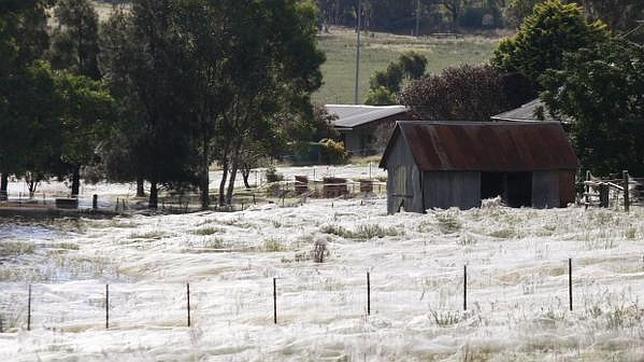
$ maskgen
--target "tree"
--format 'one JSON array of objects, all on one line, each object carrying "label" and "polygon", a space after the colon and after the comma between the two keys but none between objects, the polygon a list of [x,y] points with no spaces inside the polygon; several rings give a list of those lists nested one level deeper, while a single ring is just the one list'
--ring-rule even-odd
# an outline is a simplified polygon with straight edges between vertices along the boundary
[{"label": "tree", "polygon": [[[231,23],[225,28],[229,33],[230,48],[226,52],[227,61],[224,70],[226,77],[224,94],[231,95],[224,108],[219,127],[222,132],[216,140],[219,151],[217,157],[224,170],[219,192],[219,203],[231,204],[237,170],[242,166],[244,151],[258,140],[268,141],[278,138],[285,114],[311,114],[310,94],[321,86],[320,64],[324,61],[324,55],[317,47],[317,10],[313,2],[289,0],[271,2],[241,3],[232,0],[226,3],[226,14]],[[248,28],[247,23],[254,23],[254,28]]]},{"label": "tree", "polygon": [[531,92],[527,92],[519,98],[517,90],[530,89],[529,83],[526,87],[519,77],[504,75],[492,67],[487,65],[473,66],[469,64],[444,69],[441,74],[428,76],[413,82],[405,88],[400,97],[402,103],[412,109],[417,118],[432,120],[487,121],[491,116],[520,105],[531,98]]},{"label": "tree", "polygon": [[102,82],[93,80],[85,76],[72,74],[65,71],[59,71],[56,75],[56,86],[62,106],[60,113],[60,128],[62,132],[62,148],[60,156],[61,160],[72,168],[72,184],[71,195],[79,195],[80,177],[79,170],[81,166],[95,163],[97,155],[95,151],[102,139],[107,135],[112,117],[113,98]]},{"label": "tree", "polygon": [[9,175],[23,172],[26,161],[26,156],[30,151],[30,146],[24,138],[29,135],[31,126],[36,119],[26,119],[21,116],[41,106],[40,104],[32,104],[29,99],[21,96],[32,97],[33,85],[39,77],[35,75],[36,71],[32,67],[35,61],[40,58],[48,47],[48,37],[46,29],[47,21],[46,8],[49,2],[36,0],[22,1],[13,0],[0,2],[0,130],[0,196],[0,200],[6,198]]},{"label": "tree", "polygon": [[366,96],[365,104],[369,105],[380,106],[393,105],[397,103],[396,95],[389,89],[383,86],[378,86],[378,88],[370,88]]},{"label": "tree", "polygon": [[[99,80],[101,76],[98,65],[99,48],[98,41],[98,16],[92,4],[87,0],[60,0],[54,10],[54,14],[58,27],[53,33],[51,50],[49,55],[52,65],[57,69],[65,70],[76,75],[84,76],[92,80]],[[75,145],[67,147],[67,151],[63,156],[69,166],[71,175],[71,194],[74,196],[79,194],[80,184],[80,169],[94,160],[94,149],[96,145],[90,143],[97,139],[86,136],[95,132],[90,129],[94,126],[89,119],[77,120],[69,119],[73,112],[68,112],[66,119],[66,140]],[[97,85],[91,85],[87,82],[81,85],[80,78],[74,80],[68,77],[61,85],[72,91],[74,86],[93,88],[94,92]],[[67,102],[73,102],[72,98],[66,97]],[[92,112],[89,108],[82,112]],[[76,134],[71,133],[74,131],[81,132]],[[86,143],[80,146],[79,142]]]},{"label": "tree", "polygon": [[496,49],[492,63],[495,67],[505,72],[520,72],[536,83],[539,76],[548,69],[560,69],[564,52],[573,52],[581,48],[588,47],[596,43],[607,39],[609,33],[604,24],[598,21],[593,23],[586,21],[581,7],[575,4],[565,4],[560,0],[549,0],[536,6],[533,13],[524,22],[519,31],[514,37],[503,40]]},{"label": "tree", "polygon": [[107,24],[105,55],[103,59],[106,72],[106,78],[113,90],[116,85],[123,85],[127,91],[117,95],[120,112],[128,116],[118,127],[116,134],[124,135],[123,131],[134,130],[126,145],[133,147],[130,151],[137,155],[135,165],[124,170],[138,168],[133,177],[142,177],[150,182],[149,207],[155,210],[158,206],[159,185],[176,186],[185,183],[194,183],[195,156],[192,147],[192,133],[189,97],[192,93],[191,77],[186,77],[184,64],[189,64],[188,54],[175,27],[176,21],[175,1],[135,0],[129,11],[120,13],[117,18]]},{"label": "tree", "polygon": [[563,115],[574,120],[572,129],[574,144],[583,166],[597,174],[604,175],[625,169],[635,174],[644,174],[644,94],[644,46],[622,39],[614,39],[589,48],[565,55],[561,70],[549,70],[542,79],[544,90],[542,97],[550,111],[559,116]]},{"label": "tree", "polygon": [[402,54],[397,61],[390,63],[385,71],[376,71],[372,76],[370,80],[370,87],[364,104],[373,105],[391,105],[397,102],[396,98],[405,80],[408,81],[418,79],[424,75],[426,70],[427,60],[426,56],[410,51]]},{"label": "tree", "polygon": [[53,32],[52,41],[52,46],[50,57],[52,65],[58,69],[64,69],[76,74],[85,76],[98,81],[101,77],[98,62],[99,53],[98,36],[98,16],[92,4],[87,0],[60,0],[54,10],[54,15],[59,27]]}]

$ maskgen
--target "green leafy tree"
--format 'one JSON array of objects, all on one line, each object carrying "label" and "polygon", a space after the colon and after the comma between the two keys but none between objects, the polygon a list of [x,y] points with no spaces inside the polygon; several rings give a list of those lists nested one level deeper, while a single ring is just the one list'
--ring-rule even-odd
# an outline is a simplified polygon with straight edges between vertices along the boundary
[{"label": "green leafy tree", "polygon": [[171,187],[194,182],[194,156],[192,148],[192,130],[189,97],[192,93],[192,78],[185,76],[186,65],[190,63],[182,39],[176,29],[176,1],[134,0],[129,11],[119,14],[120,18],[107,24],[111,27],[106,43],[104,61],[106,77],[113,90],[116,85],[123,85],[128,91],[117,96],[120,112],[129,116],[119,126],[118,135],[131,129],[135,130],[127,145],[132,146],[131,152],[135,153],[138,170],[133,176],[144,178],[150,182],[149,207],[155,210],[158,206],[159,188],[162,184]]},{"label": "green leafy tree", "polygon": [[548,69],[560,69],[564,52],[573,52],[581,48],[592,46],[598,42],[606,40],[609,34],[604,24],[600,22],[589,23],[585,18],[581,7],[576,4],[565,4],[560,0],[549,0],[534,7],[533,14],[526,18],[519,31],[514,37],[503,40],[496,50],[492,62],[494,66],[505,72],[520,72],[535,82],[540,75]]},{"label": "green leafy tree", "polygon": [[[48,47],[47,20],[47,10],[48,2],[32,0],[26,1],[13,0],[0,2],[0,131],[0,189],[0,199],[6,198],[9,175],[22,173],[27,162],[26,158],[30,153],[32,144],[26,141],[25,137],[36,132],[31,127],[37,119],[22,117],[42,105],[32,103],[29,97],[34,96],[34,89],[33,85],[38,83],[37,71],[33,69],[34,62],[42,56]],[[37,92],[40,96],[47,91],[44,87],[41,94]]]},{"label": "green leafy tree", "polygon": [[383,86],[379,86],[378,88],[370,88],[368,92],[365,100],[365,104],[379,106],[392,105],[397,103],[396,95],[389,89]]},{"label": "green leafy tree", "polygon": [[92,3],[88,0],[59,0],[54,10],[54,14],[57,25],[52,37],[52,47],[50,57],[52,65],[58,69],[64,69],[76,74],[85,76],[98,81],[101,76],[98,63],[99,52],[98,35],[98,16]]},{"label": "green leafy tree", "polygon": [[621,39],[613,39],[590,48],[567,54],[564,58],[561,70],[549,70],[542,80],[545,91],[541,95],[551,112],[568,117],[574,121],[572,129],[574,143],[583,166],[597,174],[604,175],[626,169],[637,175],[644,174],[644,85],[644,46]]},{"label": "green leafy tree", "polygon": [[409,81],[419,79],[425,74],[427,62],[426,56],[410,51],[402,54],[396,62],[390,63],[385,71],[376,71],[372,76],[370,80],[370,88],[366,97],[365,104],[372,105],[389,105],[396,104],[397,100],[396,98],[401,89],[405,80]]},{"label": "green leafy tree", "polygon": [[[54,67],[93,80],[99,80],[101,76],[98,64],[99,49],[98,40],[98,16],[92,4],[87,0],[60,0],[54,9],[54,16],[57,23],[57,29],[53,32],[52,45],[49,56],[51,62]],[[65,119],[65,152],[63,156],[64,161],[68,163],[71,175],[71,195],[78,195],[80,188],[80,172],[82,167],[90,165],[94,160],[94,154],[97,138],[89,136],[94,134],[98,131],[91,128],[100,126],[94,124],[97,120],[90,121],[87,117],[90,109],[79,110],[83,106],[80,102],[74,105],[75,109],[71,112],[67,112]],[[65,92],[75,96],[76,87],[96,91],[97,86],[84,81],[80,78],[73,79],[63,74],[60,84]],[[70,120],[74,114],[85,119]],[[73,97],[65,97],[67,103],[74,102]],[[79,133],[73,135],[74,130]]]}]

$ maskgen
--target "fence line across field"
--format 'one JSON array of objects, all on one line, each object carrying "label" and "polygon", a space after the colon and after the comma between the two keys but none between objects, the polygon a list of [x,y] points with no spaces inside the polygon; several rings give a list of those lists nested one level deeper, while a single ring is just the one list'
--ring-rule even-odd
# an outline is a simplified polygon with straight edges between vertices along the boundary
[{"label": "fence line across field", "polygon": [[[46,305],[33,304],[34,288],[35,285],[29,284],[27,289],[26,312],[27,316],[26,325],[23,325],[27,331],[31,331],[33,322],[33,308],[41,308],[45,309]],[[110,284],[105,284],[104,289],[104,323],[106,331],[110,329],[110,317],[111,311],[117,310],[118,306],[109,297],[114,294],[114,289],[110,294]],[[288,280],[293,278],[286,278],[272,277],[272,316],[273,324],[278,324],[279,280]],[[364,303],[367,318],[372,314],[372,279],[373,271],[367,271],[364,287],[365,295]],[[184,284],[185,288],[185,304],[186,326],[190,327],[194,325],[191,301],[191,290],[194,291],[189,282]],[[468,299],[469,287],[468,279],[469,281],[468,264],[464,264],[462,271],[462,308],[465,313],[468,309],[468,302],[471,298]],[[567,262],[568,276],[567,280],[568,308],[571,313],[573,310],[573,262],[572,258],[568,258]],[[0,312],[0,333],[6,333],[5,322],[8,319]],[[123,292],[127,295],[131,295],[133,291]],[[453,274],[457,272],[451,272],[447,274]],[[208,292],[200,292],[205,295]],[[271,312],[267,311],[267,315]]]}]

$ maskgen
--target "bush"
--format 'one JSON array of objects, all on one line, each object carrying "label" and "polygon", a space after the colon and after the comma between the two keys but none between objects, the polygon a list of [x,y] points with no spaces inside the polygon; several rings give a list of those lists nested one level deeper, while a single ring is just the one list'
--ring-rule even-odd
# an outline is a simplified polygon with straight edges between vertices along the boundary
[{"label": "bush", "polygon": [[272,183],[276,182],[283,181],[284,177],[282,174],[278,173],[274,165],[270,165],[267,169],[266,174],[266,178],[268,183]]},{"label": "bush", "polygon": [[329,139],[325,139],[320,142],[321,146],[321,153],[322,161],[327,164],[343,164],[347,162],[349,157],[344,145],[342,142],[337,142]]}]

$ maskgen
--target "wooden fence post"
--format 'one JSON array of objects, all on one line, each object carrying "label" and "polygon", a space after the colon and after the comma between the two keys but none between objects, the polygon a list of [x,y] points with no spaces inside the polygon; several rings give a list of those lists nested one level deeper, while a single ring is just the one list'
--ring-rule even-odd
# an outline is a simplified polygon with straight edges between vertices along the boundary
[{"label": "wooden fence post", "polygon": [[624,198],[624,208],[626,212],[629,212],[630,208],[630,204],[629,183],[629,174],[627,170],[623,170],[623,178]]},{"label": "wooden fence post", "polygon": [[277,324],[277,291],[276,282],[277,278],[274,277],[273,280],[273,304],[274,320],[274,324]]},{"label": "wooden fence post", "polygon": [[569,270],[569,307],[570,311],[573,311],[573,300],[572,281],[572,258],[569,258],[568,262]]},{"label": "wooden fence post", "polygon": [[28,289],[28,307],[27,326],[27,330],[30,331],[31,329],[31,305],[32,293],[32,289],[31,284],[29,284]]},{"label": "wooden fence post", "polygon": [[106,330],[109,329],[109,284],[106,284],[105,289],[105,326]]},{"label": "wooden fence post", "polygon": [[370,274],[371,273],[367,272],[367,314],[370,315],[371,307],[371,298],[370,285],[371,287],[370,278]]},{"label": "wooden fence post", "polygon": [[[585,207],[586,209],[589,207],[590,199],[590,195],[589,197],[590,191],[590,185],[587,183],[586,182],[585,189]],[[585,181],[587,181],[587,182],[591,180],[591,174],[589,170],[587,170],[586,173]]]},{"label": "wooden fence post", "polygon": [[463,297],[463,305],[464,311],[467,311],[467,265],[464,265],[464,277],[463,282],[464,280]]},{"label": "wooden fence post", "polygon": [[190,284],[188,283],[186,284],[187,290],[187,324],[189,328],[191,325],[191,313],[190,294]]}]

